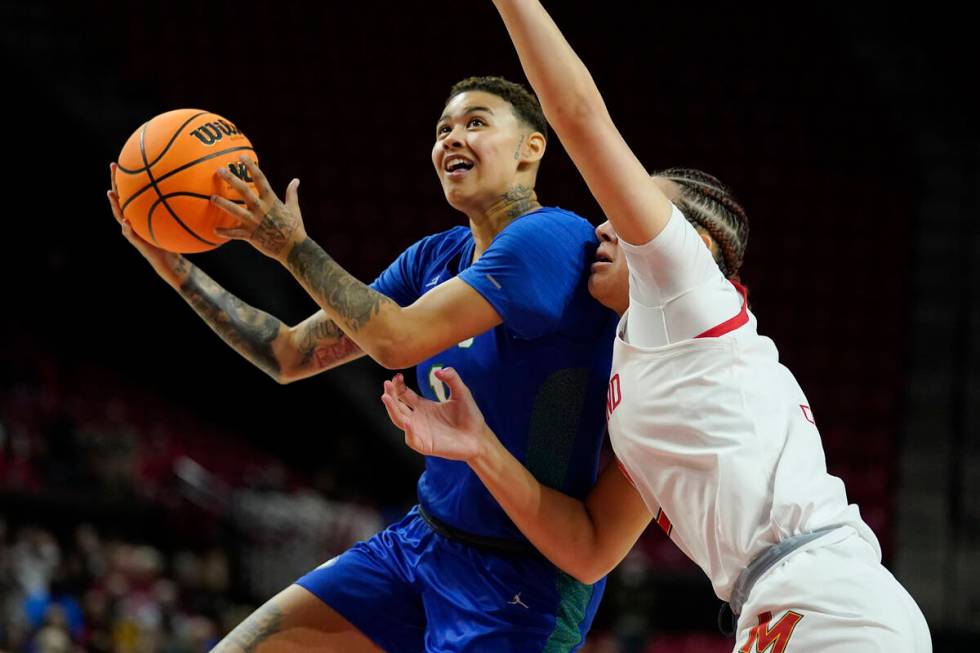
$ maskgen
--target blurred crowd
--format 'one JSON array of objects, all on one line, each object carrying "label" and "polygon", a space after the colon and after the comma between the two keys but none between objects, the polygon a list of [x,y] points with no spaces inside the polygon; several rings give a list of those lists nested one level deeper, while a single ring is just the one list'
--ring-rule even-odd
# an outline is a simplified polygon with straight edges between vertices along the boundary
[{"label": "blurred crowd", "polygon": [[151,545],[106,538],[90,524],[78,524],[67,541],[61,543],[50,530],[29,524],[12,530],[0,522],[0,651],[7,653],[73,653],[87,651],[98,653],[188,653],[208,650],[225,630],[251,611],[251,606],[230,600],[230,562],[227,553],[217,548],[202,551],[180,550],[167,554]]}]

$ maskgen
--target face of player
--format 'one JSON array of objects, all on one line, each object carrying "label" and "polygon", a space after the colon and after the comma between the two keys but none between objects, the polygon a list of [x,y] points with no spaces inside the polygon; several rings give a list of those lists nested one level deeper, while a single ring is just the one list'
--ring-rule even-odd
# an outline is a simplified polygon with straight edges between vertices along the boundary
[{"label": "face of player", "polygon": [[595,259],[591,266],[588,287],[590,293],[597,301],[621,315],[625,312],[629,303],[628,271],[623,251],[619,244],[618,236],[610,222],[606,221],[596,228],[595,233],[600,242],[595,254]]},{"label": "face of player", "polygon": [[534,177],[526,156],[525,145],[530,130],[519,122],[510,103],[495,95],[480,91],[468,91],[454,96],[444,109],[435,129],[436,138],[432,151],[432,161],[450,205],[464,212],[478,211],[499,202],[502,196],[520,183],[533,188]]},{"label": "face of player", "polygon": [[[629,306],[629,275],[623,251],[619,244],[618,236],[610,222],[606,221],[596,228],[595,233],[600,242],[595,254],[595,259],[591,267],[588,287],[591,295],[602,304],[622,315]],[[680,188],[675,182],[659,177],[650,178],[676,205],[680,198]]]}]

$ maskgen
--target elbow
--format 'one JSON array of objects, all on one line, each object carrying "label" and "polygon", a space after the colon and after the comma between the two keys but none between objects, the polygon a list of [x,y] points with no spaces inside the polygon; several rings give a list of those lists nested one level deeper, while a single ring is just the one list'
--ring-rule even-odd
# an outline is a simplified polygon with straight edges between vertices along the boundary
[{"label": "elbow", "polygon": [[268,371],[268,375],[279,385],[287,385],[307,377],[310,375],[310,371],[302,366],[294,364],[286,364]]},{"label": "elbow", "polygon": [[285,385],[293,380],[289,375],[288,370],[284,370],[277,366],[270,366],[272,367],[263,368],[263,370],[270,379],[279,385]]},{"label": "elbow", "polygon": [[571,576],[581,583],[587,585],[594,585],[604,578],[611,570],[590,565],[581,569],[577,569],[574,573],[568,572]]},{"label": "elbow", "polygon": [[564,569],[565,572],[580,582],[587,585],[592,585],[600,581],[612,571],[618,562],[618,560],[613,560],[599,552],[593,551],[588,555],[582,557],[575,561],[574,565]]},{"label": "elbow", "polygon": [[408,368],[413,366],[422,360],[417,357],[408,344],[400,339],[393,339],[378,343],[370,351],[371,357],[380,365],[389,370],[399,370]]}]

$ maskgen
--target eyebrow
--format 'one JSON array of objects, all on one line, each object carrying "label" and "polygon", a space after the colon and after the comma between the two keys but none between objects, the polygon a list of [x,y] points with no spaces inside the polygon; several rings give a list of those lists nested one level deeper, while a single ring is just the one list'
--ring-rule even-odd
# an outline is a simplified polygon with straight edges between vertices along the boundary
[{"label": "eyebrow", "polygon": [[[490,108],[482,106],[469,106],[464,108],[461,115],[464,115],[479,111],[482,111],[494,116],[494,112]],[[436,123],[440,123],[450,118],[449,114],[444,113],[439,119]]]}]

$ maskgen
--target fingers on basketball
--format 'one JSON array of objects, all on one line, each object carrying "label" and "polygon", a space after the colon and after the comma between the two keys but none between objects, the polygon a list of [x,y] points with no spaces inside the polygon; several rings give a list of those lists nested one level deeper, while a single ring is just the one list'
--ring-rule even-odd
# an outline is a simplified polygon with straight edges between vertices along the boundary
[{"label": "fingers on basketball", "polygon": [[244,164],[248,170],[254,182],[256,189],[258,189],[258,197],[261,199],[268,199],[273,193],[267,178],[258,166],[257,162],[245,155],[241,155],[240,159]]}]

